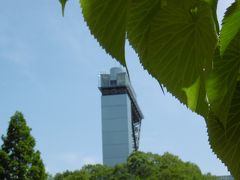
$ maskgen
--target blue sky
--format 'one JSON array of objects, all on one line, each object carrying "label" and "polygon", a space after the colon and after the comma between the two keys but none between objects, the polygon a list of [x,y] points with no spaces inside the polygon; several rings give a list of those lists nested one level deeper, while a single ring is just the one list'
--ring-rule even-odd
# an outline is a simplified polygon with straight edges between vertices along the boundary
[{"label": "blue sky", "polygon": [[[83,20],[80,7],[77,0],[70,0],[66,6],[65,17],[63,18],[58,0],[43,0],[39,1],[25,0],[20,1],[8,0],[1,2],[0,10],[0,112],[0,134],[5,134],[9,120],[16,110],[23,112],[28,124],[32,129],[32,134],[35,138],[37,143],[36,148],[40,150],[45,164],[48,171],[53,174],[67,169],[71,170],[78,169],[85,163],[102,163],[101,137],[101,116],[100,93],[98,89],[98,74],[103,71],[108,71],[110,67],[120,65],[106,54],[91,35]],[[167,151],[179,156],[183,160],[196,163],[204,173],[209,172],[218,175],[229,174],[227,170],[212,152],[208,143],[206,126],[203,119],[189,110],[169,94],[163,95],[158,82],[154,79],[142,68],[136,55],[127,43],[126,50],[126,57],[133,85],[138,97],[138,101],[145,117],[142,124],[140,147],[142,151],[162,154]],[[233,0],[221,0],[219,6],[219,17],[222,18],[225,9]]]}]

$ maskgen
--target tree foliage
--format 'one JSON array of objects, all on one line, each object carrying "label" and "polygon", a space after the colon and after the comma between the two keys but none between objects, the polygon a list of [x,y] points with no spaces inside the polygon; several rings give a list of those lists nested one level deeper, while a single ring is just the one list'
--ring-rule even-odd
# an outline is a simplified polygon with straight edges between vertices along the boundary
[{"label": "tree foliage", "polygon": [[214,180],[217,178],[209,174],[203,175],[197,165],[193,164],[189,162],[184,162],[177,157],[169,153],[165,153],[165,154],[161,156],[156,154],[139,152],[135,152],[130,155],[126,163],[118,164],[113,167],[108,167],[100,164],[94,165],[88,165],[84,166],[81,170],[72,172],[68,171],[61,173],[56,174],[54,178],[56,180],[79,180],[77,179],[88,180],[127,180],[158,180],[160,179],[169,180]]},{"label": "tree foliage", "polygon": [[31,129],[28,127],[26,122],[21,112],[16,112],[11,118],[7,132],[7,136],[2,136],[3,143],[0,150],[0,179],[7,180],[9,179],[14,180],[45,180],[46,178],[45,168],[43,163],[40,157],[40,152],[34,150],[35,142],[34,138],[30,134]]},{"label": "tree foliage", "polygon": [[[80,0],[83,15],[90,30],[99,43],[107,52],[124,66],[126,66],[125,55],[125,41],[128,40],[138,55],[143,67],[164,86],[171,93],[190,109],[195,112],[204,117],[208,128],[209,140],[211,147],[216,154],[228,168],[236,179],[240,179],[240,132],[239,128],[240,112],[240,100],[239,96],[240,90],[239,86],[240,78],[240,1],[237,0],[227,9],[220,30],[216,12],[217,8],[218,0],[110,0]],[[65,5],[66,0],[62,1]]]}]

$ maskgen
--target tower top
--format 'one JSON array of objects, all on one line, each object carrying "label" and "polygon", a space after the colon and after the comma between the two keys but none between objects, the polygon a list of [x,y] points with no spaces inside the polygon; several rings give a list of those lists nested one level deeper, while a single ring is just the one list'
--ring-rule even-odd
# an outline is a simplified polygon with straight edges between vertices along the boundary
[{"label": "tower top", "polygon": [[123,73],[124,72],[122,68],[120,67],[112,67],[110,70],[110,80],[117,80],[117,76],[119,73]]},{"label": "tower top", "polygon": [[99,89],[102,93],[103,96],[108,95],[124,94],[128,94],[135,108],[138,115],[138,119],[140,120],[144,118],[136,99],[136,94],[131,84],[129,77],[127,73],[123,68],[119,67],[113,67],[110,69],[110,73],[100,73],[99,80]]},{"label": "tower top", "polygon": [[[120,67],[113,67],[110,69],[110,73],[100,73],[99,86],[99,88],[105,88],[116,87],[131,86],[130,80],[127,73]],[[135,93],[133,89],[133,87],[132,90],[135,97]]]}]

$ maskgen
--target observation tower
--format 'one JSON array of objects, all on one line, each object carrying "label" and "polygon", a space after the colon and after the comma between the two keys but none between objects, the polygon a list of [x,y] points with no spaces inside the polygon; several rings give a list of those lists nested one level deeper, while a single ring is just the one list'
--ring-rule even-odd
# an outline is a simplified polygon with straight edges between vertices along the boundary
[{"label": "observation tower", "polygon": [[143,117],[142,113],[136,99],[136,95],[133,89],[129,78],[127,73],[122,68],[116,67],[110,68],[110,73],[101,73],[99,79],[99,89],[102,95],[101,98],[102,122],[102,140],[103,162],[104,165],[113,166],[116,164],[126,162],[127,158],[133,151],[137,151],[139,147],[140,132],[141,124]]}]

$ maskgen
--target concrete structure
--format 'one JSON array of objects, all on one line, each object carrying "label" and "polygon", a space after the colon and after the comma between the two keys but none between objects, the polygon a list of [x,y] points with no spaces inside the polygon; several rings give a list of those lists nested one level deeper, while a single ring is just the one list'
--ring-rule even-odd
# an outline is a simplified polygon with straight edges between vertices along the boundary
[{"label": "concrete structure", "polygon": [[221,180],[234,180],[234,178],[230,175],[226,175],[228,176],[218,176],[218,179]]},{"label": "concrete structure", "polygon": [[141,121],[143,119],[143,115],[137,103],[135,93],[131,85],[130,80],[127,73],[120,68],[111,68],[110,73],[101,73],[99,81],[99,89],[102,94],[101,98],[102,118],[102,140],[103,160],[103,164],[106,165],[113,166],[118,163],[126,162],[127,157],[134,151],[138,150],[140,133]]}]

